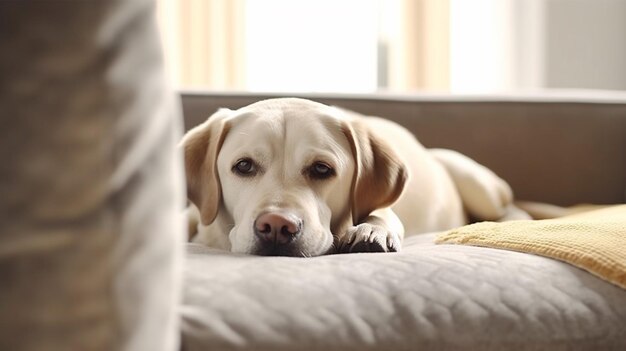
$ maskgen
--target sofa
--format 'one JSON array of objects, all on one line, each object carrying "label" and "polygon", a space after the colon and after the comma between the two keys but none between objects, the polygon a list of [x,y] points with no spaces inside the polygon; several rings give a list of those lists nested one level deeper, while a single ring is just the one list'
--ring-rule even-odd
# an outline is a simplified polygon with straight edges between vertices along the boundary
[{"label": "sofa", "polygon": [[[0,350],[122,350],[126,351],[265,350],[621,350],[626,348],[626,292],[624,288],[568,263],[538,255],[476,246],[434,244],[438,233],[410,233],[400,253],[332,255],[310,258],[242,256],[185,242],[183,165],[177,144],[184,131],[208,117],[217,107],[238,107],[263,98],[287,95],[188,91],[177,94],[166,81],[154,18],[154,3],[149,0],[96,2],[4,1],[0,2],[0,96]],[[470,96],[409,94],[405,95],[300,95],[314,100],[396,120],[411,130],[427,146],[457,149],[489,167],[510,183],[518,198],[564,205],[580,203],[617,204],[625,202],[626,162],[626,95],[618,92],[542,93],[534,95]],[[585,226],[591,233],[601,227]]]},{"label": "sofa", "polygon": [[[181,312],[183,349],[190,351],[212,348],[225,350],[622,350],[626,345],[626,272],[626,206],[612,208],[617,220],[602,217],[594,222],[527,221],[502,223],[537,228],[542,238],[558,231],[565,245],[573,234],[594,239],[611,231],[621,261],[608,263],[622,283],[613,284],[582,264],[598,251],[600,262],[610,253],[583,244],[581,252],[560,251],[554,242],[535,254],[491,247],[435,244],[440,233],[407,233],[402,252],[390,254],[378,253],[322,256],[314,258],[262,257],[238,255],[188,243]],[[491,96],[467,96],[412,94],[398,95],[276,94],[228,93],[188,91],[181,94],[186,129],[203,121],[219,107],[237,108],[259,100],[280,96],[296,96],[394,120],[412,131],[425,146],[459,150],[492,169],[511,185],[517,199],[569,206],[583,203],[623,205],[626,201],[626,94],[619,92],[559,91]],[[495,225],[497,237],[505,237],[507,227]]]}]

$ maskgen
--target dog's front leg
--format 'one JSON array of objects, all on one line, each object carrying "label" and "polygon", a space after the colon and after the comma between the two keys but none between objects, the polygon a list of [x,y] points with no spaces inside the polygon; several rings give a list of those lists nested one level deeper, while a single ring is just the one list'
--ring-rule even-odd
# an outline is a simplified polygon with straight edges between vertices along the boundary
[{"label": "dog's front leg", "polygon": [[344,234],[338,237],[336,246],[338,253],[375,252],[395,252],[400,250],[404,231],[403,225],[395,213],[389,208],[384,208],[373,212],[361,223],[355,226],[349,227]]}]

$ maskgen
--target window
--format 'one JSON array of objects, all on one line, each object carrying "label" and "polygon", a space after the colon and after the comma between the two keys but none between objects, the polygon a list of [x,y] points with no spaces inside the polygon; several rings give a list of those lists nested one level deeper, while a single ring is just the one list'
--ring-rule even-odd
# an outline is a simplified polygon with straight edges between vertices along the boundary
[{"label": "window", "polygon": [[179,88],[194,89],[299,92],[331,92],[422,91],[478,93],[551,88],[626,89],[626,1],[618,0],[159,0],[159,19],[167,60],[174,81]]}]

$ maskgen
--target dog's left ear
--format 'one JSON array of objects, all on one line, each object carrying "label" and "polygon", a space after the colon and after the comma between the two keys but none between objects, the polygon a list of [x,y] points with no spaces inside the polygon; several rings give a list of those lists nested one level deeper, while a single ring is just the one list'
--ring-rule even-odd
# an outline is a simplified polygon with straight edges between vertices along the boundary
[{"label": "dog's left ear", "polygon": [[354,225],[360,223],[374,210],[389,206],[395,202],[401,195],[408,179],[408,172],[404,164],[396,153],[382,140],[371,132],[367,126],[357,120],[342,121],[342,129],[350,144],[355,162],[355,172],[352,184],[352,213]]},{"label": "dog's left ear", "polygon": [[186,133],[179,145],[183,148],[188,199],[199,209],[202,224],[207,225],[213,222],[217,214],[221,197],[221,188],[216,165],[217,156],[229,129],[228,119],[232,111],[227,109],[220,109],[205,122],[197,126]]}]

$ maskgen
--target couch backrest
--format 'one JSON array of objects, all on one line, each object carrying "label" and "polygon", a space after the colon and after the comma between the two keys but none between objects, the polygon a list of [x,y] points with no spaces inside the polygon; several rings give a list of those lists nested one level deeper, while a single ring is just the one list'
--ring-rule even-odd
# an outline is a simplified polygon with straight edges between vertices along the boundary
[{"label": "couch backrest", "polygon": [[[356,111],[363,114],[381,116],[395,121],[410,129],[425,146],[447,148],[460,151],[492,169],[511,184],[518,199],[540,201],[562,205],[582,203],[626,203],[626,94],[605,92],[600,94],[594,93],[480,97],[411,95],[407,96],[373,95],[331,95],[299,94],[298,96]],[[259,100],[280,96],[271,94],[182,93],[182,100],[186,126],[191,127],[203,121],[219,107],[238,108]]]}]

